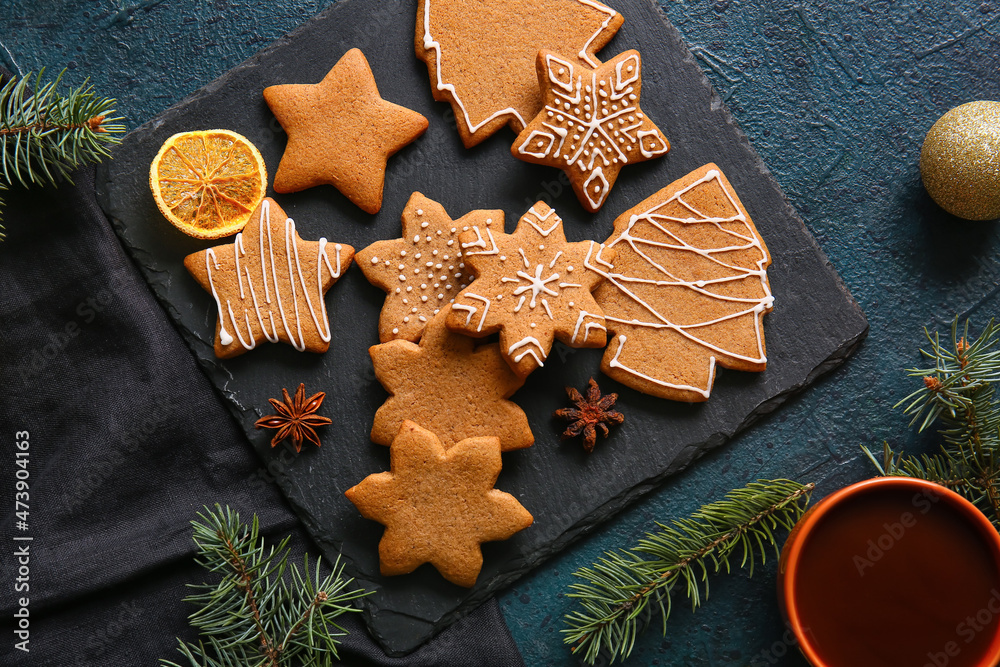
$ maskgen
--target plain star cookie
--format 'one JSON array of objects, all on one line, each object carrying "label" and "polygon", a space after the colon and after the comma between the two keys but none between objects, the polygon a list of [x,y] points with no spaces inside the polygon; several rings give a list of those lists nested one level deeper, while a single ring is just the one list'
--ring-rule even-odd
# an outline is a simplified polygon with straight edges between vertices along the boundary
[{"label": "plain star cookie", "polygon": [[446,449],[469,437],[492,436],[499,438],[502,452],[529,447],[534,441],[525,413],[514,403],[507,400],[525,381],[511,370],[504,359],[497,344],[477,345],[474,339],[448,330],[444,323],[451,306],[447,306],[428,323],[419,345],[403,340],[395,340],[372,347],[370,352],[377,379],[391,395],[376,413],[371,435],[373,442],[389,446],[404,420],[412,421],[434,432]]},{"label": "plain star cookie", "polygon": [[541,87],[544,107],[519,134],[511,149],[513,156],[528,162],[557,167],[565,171],[581,204],[590,212],[597,212],[606,200],[623,166],[665,155],[669,149],[669,142],[639,106],[642,86],[640,53],[631,49],[594,69],[545,50],[538,52],[536,64],[538,80]]},{"label": "plain star cookie", "polygon": [[616,251],[611,266],[596,261],[591,268],[607,277],[594,294],[604,311],[611,338],[600,368],[606,375],[639,391],[669,399],[694,402],[709,399],[717,365],[745,371],[763,371],[767,364],[762,319],[774,306],[766,272],[770,259],[767,248],[728,180],[716,164],[708,164],[671,184],[617,218],[606,248]]},{"label": "plain star cookie", "polygon": [[273,189],[279,193],[292,193],[322,184],[331,184],[367,213],[377,213],[381,207],[387,159],[423,134],[429,125],[427,119],[419,113],[384,100],[380,96],[369,64],[362,52],[355,48],[347,52],[319,84],[286,84],[264,88],[264,99],[288,135],[288,142],[274,179]]},{"label": "plain star cookie", "polygon": [[499,443],[495,437],[468,438],[447,451],[433,433],[411,422],[404,422],[391,446],[390,455],[391,471],[371,475],[344,493],[365,518],[377,521],[387,527],[379,543],[380,570],[384,576],[408,574],[424,563],[431,563],[447,580],[464,587],[473,587],[484,561],[480,546],[483,542],[504,540],[533,523],[533,517],[513,496],[493,488],[502,467]]},{"label": "plain star cookie", "polygon": [[360,251],[356,258],[359,266],[369,281],[387,293],[379,320],[379,338],[383,343],[397,338],[417,342],[426,325],[473,279],[466,269],[458,236],[472,226],[496,223],[502,228],[504,217],[503,211],[483,210],[473,211],[453,221],[440,204],[417,192],[412,194],[402,214],[402,238],[377,242]]},{"label": "plain star cookie", "polygon": [[[591,294],[603,277],[585,267],[600,248],[594,241],[567,243],[560,216],[540,200],[519,220],[516,230],[510,235],[504,233],[501,225],[474,226],[460,236],[466,263],[476,275],[475,280],[458,295],[447,319],[448,328],[478,338],[499,331],[501,352],[515,373],[524,377],[543,364],[556,338],[572,347],[603,347],[606,343],[606,332],[603,313]],[[610,258],[614,252],[608,251],[604,256]]]},{"label": "plain star cookie", "polygon": [[329,348],[331,333],[324,295],[350,265],[355,251],[351,246],[320,239],[316,242],[302,240],[296,231],[295,224],[271,198],[265,198],[253,213],[242,233],[236,235],[233,243],[213,247],[187,256],[184,261],[185,267],[204,289],[212,294],[217,311],[214,348],[217,358],[231,358],[247,352],[263,341],[289,343],[299,351],[326,352]]},{"label": "plain star cookie", "polygon": [[536,55],[541,48],[572,55],[575,62],[592,67],[600,64],[594,55],[614,36],[624,20],[619,13],[595,0],[509,0],[503,3],[490,3],[479,0],[420,0],[417,13],[415,45],[417,56],[427,63],[434,99],[451,103],[462,142],[467,148],[476,145],[507,124],[518,133],[542,106],[535,73]]}]

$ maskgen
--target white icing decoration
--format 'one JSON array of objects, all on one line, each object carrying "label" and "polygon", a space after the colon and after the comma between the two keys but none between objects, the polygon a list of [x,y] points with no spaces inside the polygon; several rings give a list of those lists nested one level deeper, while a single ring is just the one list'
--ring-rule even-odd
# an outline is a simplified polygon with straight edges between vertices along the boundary
[{"label": "white icing decoration", "polygon": [[[594,328],[598,328],[604,331],[608,330],[601,322],[604,318],[598,315],[585,311],[581,309],[574,330],[571,342],[575,343],[582,324],[584,327],[584,333],[583,340],[586,341],[590,334],[590,330]],[[591,317],[598,321],[584,323],[585,317]]]},{"label": "white icing decoration", "polygon": [[[713,169],[663,202],[631,218],[626,226],[607,247],[613,247],[620,243],[626,244],[665,279],[661,280],[638,278],[614,272],[614,267],[597,254],[588,253],[585,266],[602,275],[624,295],[635,302],[650,314],[650,320],[626,320],[606,315],[607,320],[649,329],[669,329],[717,354],[754,363],[767,363],[763,347],[762,316],[774,303],[766,273],[768,258],[759,237],[748,224],[732,193],[720,178],[720,173]],[[714,300],[735,304],[740,309],[728,315],[689,324],[678,324],[670,321],[653,306],[638,296],[628,285],[643,284],[668,287],[682,287]],[[748,315],[752,315],[757,346],[757,356],[742,355],[722,348],[698,337],[698,329]],[[729,275],[712,279],[684,280],[656,262],[642,250],[643,245],[693,253],[725,269]],[[693,246],[669,231],[660,221],[683,224],[709,224],[734,240],[734,245],[705,249]],[[695,188],[714,180],[728,200],[734,213],[727,217],[712,217],[704,214],[684,200],[684,195]],[[610,364],[636,376],[663,386],[696,392],[708,398],[714,376],[716,357],[711,356],[710,379],[706,388],[672,384],[646,375],[621,363],[619,359],[627,338],[620,334],[618,348]],[[756,298],[733,297],[712,292],[712,286],[749,279],[759,279],[763,296]],[[760,254],[756,269],[748,269],[717,259],[714,255],[754,249]],[[671,240],[667,242],[634,236],[631,232],[640,221],[649,225]],[[678,204],[691,214],[686,217],[676,217],[659,212],[672,204]],[[721,226],[727,223],[744,223],[746,235]]]},{"label": "white icing decoration", "polygon": [[[535,337],[528,336],[508,347],[508,356],[512,356],[515,363],[519,363],[525,356],[529,354],[533,357],[540,367],[544,365],[543,361],[547,356],[539,341]],[[513,356],[515,351],[522,347],[527,347],[519,355]]]},{"label": "white icing decoration", "polygon": [[555,273],[543,280],[541,276],[544,267],[540,263],[536,268],[534,276],[528,274],[523,271],[518,271],[516,275],[521,279],[528,281],[529,285],[523,285],[514,290],[513,294],[516,296],[520,295],[530,290],[531,294],[530,308],[534,308],[536,304],[536,299],[541,292],[553,296],[558,296],[558,292],[549,288],[548,283],[558,280],[559,274]]},{"label": "white icing decoration", "polygon": [[[465,325],[468,326],[470,321],[473,314],[478,311],[478,308],[462,304],[453,304],[453,310],[465,310],[469,312],[466,318]],[[454,298],[451,302],[454,303]]]},{"label": "white icing decoration", "polygon": [[[441,44],[434,39],[431,30],[431,0],[424,0],[424,26],[423,45],[425,49],[429,50],[433,49],[436,53],[436,80],[434,84],[438,90],[447,90],[460,108],[470,134],[473,134],[485,125],[497,118],[510,114],[517,118],[523,128],[527,123],[517,110],[511,107],[496,111],[475,125],[470,117],[469,113],[459,95],[455,85],[444,81],[442,73],[442,60],[443,56]],[[587,52],[594,40],[605,31],[613,18],[618,15],[616,11],[592,0],[577,0],[580,4],[588,6],[607,15],[603,23],[587,40],[579,53],[580,58],[595,67],[600,63]]]},{"label": "white icing decoration", "polygon": [[[209,284],[217,306],[220,326],[219,341],[224,346],[232,344],[234,340],[226,325],[226,314],[239,343],[247,350],[253,349],[256,344],[243,285],[244,274],[257,321],[265,338],[272,343],[279,340],[273,311],[270,307],[272,286],[276,299],[276,303],[287,339],[299,352],[306,348],[299,309],[299,290],[304,299],[316,331],[324,342],[330,342],[331,335],[322,287],[323,281],[322,274],[324,264],[332,277],[339,278],[341,274],[341,244],[335,244],[336,256],[336,269],[332,265],[326,249],[327,241],[324,237],[318,241],[316,295],[319,303],[318,313],[302,270],[294,221],[290,218],[285,219],[285,248],[287,273],[282,272],[282,277],[287,278],[292,297],[293,313],[297,336],[291,332],[279,289],[277,264],[274,258],[269,201],[262,202],[259,220],[259,247],[261,266],[261,280],[263,284],[267,314],[271,323],[271,332],[268,332],[249,268],[241,265],[240,260],[246,254],[242,232],[236,236],[233,246],[241,300],[236,307],[243,306],[242,319],[237,317],[232,301],[227,299],[224,308],[215,286],[212,274],[212,263],[217,271],[220,267],[213,248],[206,251],[206,266]],[[263,254],[265,232],[267,237],[267,255]],[[269,276],[267,269],[268,260],[271,268]],[[294,273],[292,265],[293,255],[295,268]]]},{"label": "white icing decoration", "polygon": [[[464,296],[475,299],[478,299],[484,302],[484,309],[479,323],[477,327],[477,332],[481,332],[490,306],[490,300],[474,293],[466,292]],[[468,325],[468,318],[466,323]],[[470,317],[471,319],[471,312]]]},{"label": "white icing decoration", "polygon": [[619,361],[619,357],[627,339],[625,335],[618,336],[619,345],[614,355],[608,365],[613,368],[619,368],[633,375],[661,386],[679,390],[694,391],[707,399],[710,395],[710,389],[714,383],[716,360],[714,356],[710,356],[709,371],[709,377],[707,383],[707,388],[701,388],[690,385],[675,384],[657,379],[625,365]]},{"label": "white icing decoration", "polygon": [[[636,54],[616,57],[613,76],[598,80],[597,71],[576,66],[550,53],[546,56],[547,74],[553,98],[546,108],[548,121],[534,127],[517,148],[518,153],[537,159],[552,158],[564,162],[566,170],[577,168],[587,176],[583,184],[583,190],[592,209],[600,208],[607,196],[618,167],[606,175],[603,170],[611,165],[624,165],[639,157],[634,152],[637,147],[642,157],[651,158],[667,152],[669,144],[664,141],[655,125],[638,114],[638,99],[634,91],[639,84],[640,60]],[[572,143],[567,146],[568,128],[573,128]]]},{"label": "white icing decoration", "polygon": [[226,346],[232,343],[233,339],[226,329],[225,326],[221,302],[219,296],[212,280],[212,263],[217,271],[220,267],[213,248],[209,248],[206,253],[206,270],[213,297],[215,300],[219,314],[219,338],[222,345]]},{"label": "white icing decoration", "polygon": [[[467,255],[487,255],[498,254],[499,250],[496,244],[491,230],[487,228],[486,232],[490,242],[490,248],[487,247],[487,244],[478,226],[473,226],[473,230],[477,237],[475,241],[467,243],[460,243],[461,247]],[[472,248],[482,248],[485,250],[476,251]],[[464,267],[464,263],[460,263],[460,267]]]}]

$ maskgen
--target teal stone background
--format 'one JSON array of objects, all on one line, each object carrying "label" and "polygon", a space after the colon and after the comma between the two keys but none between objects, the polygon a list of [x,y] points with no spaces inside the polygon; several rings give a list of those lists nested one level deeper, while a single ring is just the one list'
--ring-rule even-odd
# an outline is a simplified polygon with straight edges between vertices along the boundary
[{"label": "teal stone background", "polygon": [[[996,2],[897,1],[857,2],[719,0],[715,2],[661,2],[664,11],[685,38],[705,72],[869,318],[870,337],[847,364],[726,445],[704,457],[642,501],[500,595],[502,610],[528,665],[576,665],[560,638],[561,618],[573,605],[564,595],[574,571],[610,549],[629,546],[660,521],[685,514],[729,489],[760,477],[787,477],[819,484],[815,498],[874,473],[858,446],[880,447],[882,441],[917,452],[934,447],[934,436],[919,437],[906,429],[907,419],[892,406],[917,385],[903,370],[918,364],[924,325],[944,332],[956,314],[981,324],[1000,311],[1000,231],[995,223],[969,223],[949,216],[932,203],[921,186],[917,163],[922,138],[937,117],[958,104],[979,99],[1000,100],[1000,8]],[[325,0],[132,0],[1,0],[0,5],[0,62],[17,71],[67,67],[66,82],[77,84],[89,76],[102,94],[115,96],[130,129],[140,125],[332,3]],[[787,639],[775,599],[776,558],[757,568],[752,579],[744,573],[711,578],[711,598],[696,614],[678,597],[664,638],[657,622],[638,642],[628,664],[674,666],[805,664]]]}]

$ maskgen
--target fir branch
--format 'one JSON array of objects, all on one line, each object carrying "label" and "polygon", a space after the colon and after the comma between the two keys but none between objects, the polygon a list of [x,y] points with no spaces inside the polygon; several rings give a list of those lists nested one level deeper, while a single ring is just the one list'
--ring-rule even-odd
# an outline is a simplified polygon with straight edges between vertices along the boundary
[{"label": "fir branch", "polygon": [[905,404],[904,413],[912,416],[911,425],[919,423],[918,431],[923,431],[939,418],[946,425],[941,434],[949,444],[958,445],[971,441],[984,442],[984,437],[995,447],[1000,426],[1000,412],[993,403],[994,383],[1000,380],[1000,350],[998,346],[998,326],[991,320],[978,338],[969,343],[969,324],[967,320],[960,337],[957,317],[952,324],[950,347],[942,345],[939,334],[931,335],[925,328],[925,334],[930,344],[930,350],[922,349],[921,353],[933,362],[933,367],[908,369],[909,376],[922,378],[924,385],[897,403],[895,408]]},{"label": "fir branch", "polygon": [[[110,155],[110,146],[120,143],[119,135],[126,130],[121,117],[114,116],[113,106],[116,100],[97,96],[88,81],[63,93],[58,90],[65,70],[52,81],[43,84],[44,72],[44,68],[37,73],[30,72],[22,78],[9,80],[0,89],[0,188],[17,183],[23,186],[42,184],[56,185],[63,180],[71,183],[70,173],[82,165],[99,162]],[[0,240],[3,240],[3,227],[0,223]],[[0,199],[0,212],[4,203]]]},{"label": "fir branch", "polygon": [[912,415],[911,426],[919,424],[919,432],[938,422],[943,426],[939,431],[943,441],[939,453],[917,457],[894,451],[884,442],[881,463],[867,447],[862,446],[863,451],[881,475],[914,477],[938,483],[963,495],[991,518],[994,525],[1000,530],[1000,406],[995,399],[995,385],[1000,379],[1000,327],[991,320],[977,338],[969,342],[970,324],[967,320],[960,334],[957,317],[952,325],[950,346],[942,344],[939,336],[925,331],[931,348],[920,352],[934,363],[932,367],[908,369],[908,375],[923,379],[922,386],[898,403],[896,407],[904,406],[905,414]]},{"label": "fir branch", "polygon": [[[199,551],[196,561],[209,571],[223,575],[221,582],[190,585],[197,592],[184,599],[199,606],[189,619],[203,639],[196,645],[180,641],[178,649],[192,667],[326,667],[336,659],[338,638],[347,633],[334,620],[343,613],[357,611],[352,602],[368,593],[358,589],[347,590],[353,580],[343,576],[343,567],[338,561],[326,577],[321,576],[319,558],[312,569],[307,555],[302,569],[287,563],[289,537],[269,549],[260,537],[257,516],[248,527],[233,510],[216,505],[215,510],[198,515],[202,521],[193,521],[194,539]],[[160,660],[163,667],[181,667],[174,662]]]},{"label": "fir branch", "polygon": [[582,608],[565,615],[564,643],[573,644],[572,653],[582,653],[585,663],[592,664],[603,651],[611,661],[629,656],[640,631],[640,621],[652,611],[659,611],[665,636],[672,606],[671,592],[681,585],[694,610],[709,596],[708,574],[749,566],[751,576],[758,557],[764,563],[769,547],[779,550],[774,531],[779,528],[790,529],[803,513],[814,485],[804,485],[788,480],[760,480],[729,492],[723,500],[703,506],[688,518],[673,521],[670,525],[657,524],[661,530],[646,535],[633,549],[606,553],[599,561],[574,573],[582,581],[570,585],[569,597],[576,598]]},{"label": "fir branch", "polygon": [[0,90],[0,152],[2,156],[2,179],[8,184],[57,184],[62,180],[68,180],[72,171],[81,165],[100,161],[110,155],[109,146],[120,143],[118,135],[126,130],[119,117],[113,117],[114,99],[98,97],[87,80],[78,87],[63,93],[58,90],[65,70],[53,81],[43,83],[44,69],[35,74],[30,72],[24,77],[8,81]]}]

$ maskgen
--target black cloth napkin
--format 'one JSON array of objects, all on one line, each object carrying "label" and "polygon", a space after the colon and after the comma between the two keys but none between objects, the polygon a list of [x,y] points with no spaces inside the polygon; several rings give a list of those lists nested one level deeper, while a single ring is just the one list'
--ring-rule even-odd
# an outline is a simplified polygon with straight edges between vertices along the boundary
[{"label": "black cloth napkin", "polygon": [[[292,533],[293,561],[301,562],[301,553],[319,554],[150,290],[125,253],[94,197],[94,168],[77,172],[74,186],[9,190],[4,215],[8,238],[0,247],[0,543],[0,664],[43,666],[147,666],[165,657],[181,663],[175,637],[195,638],[185,618],[194,608],[181,600],[187,583],[204,582],[210,575],[193,563],[190,521],[204,505],[229,504],[246,519],[257,512],[263,534],[274,542]],[[495,600],[490,601],[406,658],[388,658],[368,635],[357,613],[341,618],[349,632],[339,651],[345,665],[503,667],[524,665]],[[15,434],[27,430],[30,495],[26,530],[19,529],[15,512]],[[12,622],[17,596],[30,597],[29,654],[16,650]],[[29,544],[28,592],[14,593],[19,565],[12,552]],[[34,538],[29,542],[14,542],[14,535]]]}]

